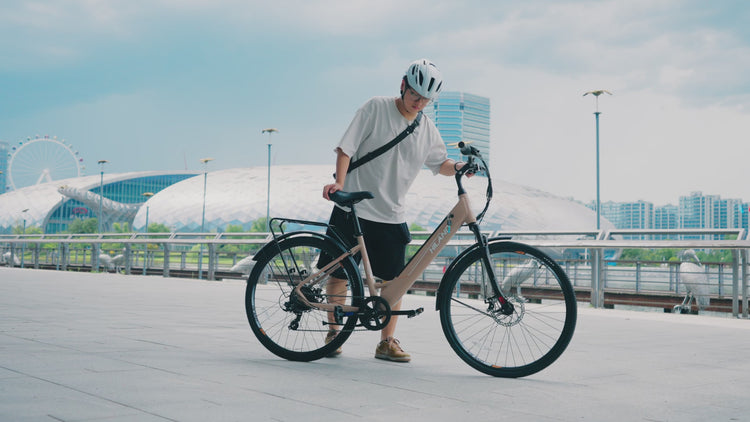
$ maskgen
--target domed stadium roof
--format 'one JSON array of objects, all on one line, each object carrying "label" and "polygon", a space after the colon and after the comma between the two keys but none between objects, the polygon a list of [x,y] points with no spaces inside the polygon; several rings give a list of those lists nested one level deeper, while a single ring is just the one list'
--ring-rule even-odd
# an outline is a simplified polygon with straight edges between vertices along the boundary
[{"label": "domed stadium roof", "polygon": [[[536,230],[541,231],[591,231],[596,225],[596,213],[580,203],[527,187],[493,180],[494,193],[492,202],[482,224],[483,230],[492,231]],[[242,226],[244,230],[249,230],[253,221],[266,216],[267,196],[267,167],[255,167],[214,171],[206,174],[204,232],[225,231],[229,224]],[[293,166],[275,166],[271,168],[270,203],[270,216],[326,222],[333,204],[322,198],[322,187],[332,180],[332,165],[297,165]],[[203,217],[204,174],[174,184],[162,190],[148,200],[137,213],[132,226],[137,230],[144,228],[147,211],[150,223],[161,223],[175,231],[200,231]],[[407,221],[431,230],[438,225],[456,202],[456,186],[452,177],[434,176],[427,170],[423,170],[416,179],[407,198]],[[481,177],[473,177],[465,181],[475,212],[481,211],[488,179]]]}]

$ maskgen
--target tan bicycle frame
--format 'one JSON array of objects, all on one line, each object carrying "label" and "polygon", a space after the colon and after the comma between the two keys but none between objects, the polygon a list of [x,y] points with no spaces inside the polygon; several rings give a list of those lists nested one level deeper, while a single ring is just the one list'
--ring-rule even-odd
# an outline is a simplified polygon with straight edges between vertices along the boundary
[{"label": "tan bicycle frame", "polygon": [[464,224],[475,223],[477,219],[471,211],[468,197],[465,193],[459,195],[458,202],[446,217],[420,248],[397,277],[392,280],[376,283],[373,276],[363,236],[357,238],[358,244],[303,281],[295,287],[295,295],[308,306],[331,312],[339,306],[343,312],[355,312],[360,310],[356,307],[326,303],[310,303],[301,291],[302,286],[308,284],[316,284],[326,279],[341,261],[356,254],[361,252],[365,275],[365,280],[371,296],[377,296],[377,288],[382,288],[381,296],[392,306],[400,301],[403,296],[434,259]]}]

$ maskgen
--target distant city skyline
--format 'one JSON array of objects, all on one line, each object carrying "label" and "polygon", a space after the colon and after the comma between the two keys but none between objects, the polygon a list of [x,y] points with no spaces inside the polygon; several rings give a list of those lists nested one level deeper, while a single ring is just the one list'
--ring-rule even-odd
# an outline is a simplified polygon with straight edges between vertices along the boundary
[{"label": "distant city skyline", "polygon": [[[705,194],[699,191],[695,191],[687,195],[680,196],[677,206],[670,204],[655,207],[653,203],[646,201],[621,202],[609,201],[602,203],[602,215],[619,229],[749,229],[750,203],[737,198],[723,198],[719,195]],[[595,209],[595,201],[587,205],[590,209]]]}]

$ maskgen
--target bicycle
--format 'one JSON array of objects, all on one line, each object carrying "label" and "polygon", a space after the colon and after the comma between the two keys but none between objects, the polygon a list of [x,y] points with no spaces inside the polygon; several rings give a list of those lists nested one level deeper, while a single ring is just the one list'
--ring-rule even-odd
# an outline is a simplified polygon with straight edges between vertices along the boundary
[{"label": "bicycle", "polygon": [[[549,366],[562,354],[573,336],[577,315],[575,294],[567,275],[555,261],[539,249],[504,238],[489,238],[480,232],[479,223],[487,210],[492,196],[492,185],[488,167],[477,149],[462,142],[458,145],[467,162],[455,175],[459,201],[395,279],[386,282],[374,280],[355,210],[357,202],[374,197],[370,192],[337,192],[331,195],[333,202],[351,209],[358,244],[349,250],[333,228],[331,236],[312,230],[283,231],[284,224],[310,225],[328,229],[329,224],[300,220],[277,218],[272,220],[280,231],[271,230],[273,238],[254,256],[255,264],[248,279],[245,302],[248,321],[257,339],[271,352],[282,358],[295,361],[312,361],[332,354],[357,330],[381,330],[395,314],[416,317],[424,308],[394,311],[390,305],[398,301],[463,225],[467,225],[477,241],[460,253],[445,270],[436,293],[436,310],[440,312],[442,330],[455,353],[470,366],[488,375],[515,378],[534,374]],[[476,217],[471,211],[462,179],[466,174],[486,173],[488,182],[485,207]],[[328,292],[325,284],[335,271],[336,277],[347,280],[346,291]],[[362,277],[353,257],[360,254],[369,295],[365,295]],[[316,268],[321,253],[335,258],[320,269]],[[332,326],[339,331],[332,339],[324,339]]]}]

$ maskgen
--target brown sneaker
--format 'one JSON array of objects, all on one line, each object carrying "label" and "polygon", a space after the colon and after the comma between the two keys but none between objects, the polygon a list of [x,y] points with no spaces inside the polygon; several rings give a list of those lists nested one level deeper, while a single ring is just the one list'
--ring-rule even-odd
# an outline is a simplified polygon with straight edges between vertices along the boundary
[{"label": "brown sneaker", "polygon": [[[338,333],[338,331],[334,330],[329,330],[326,336],[325,340],[325,344],[329,343],[335,338]],[[342,352],[342,348],[340,347],[334,351],[325,356],[328,357],[335,357],[341,354]]]},{"label": "brown sneaker", "polygon": [[410,362],[410,355],[401,348],[398,340],[394,338],[390,337],[389,338],[380,342],[377,346],[375,353],[375,358],[393,361],[396,362]]}]

